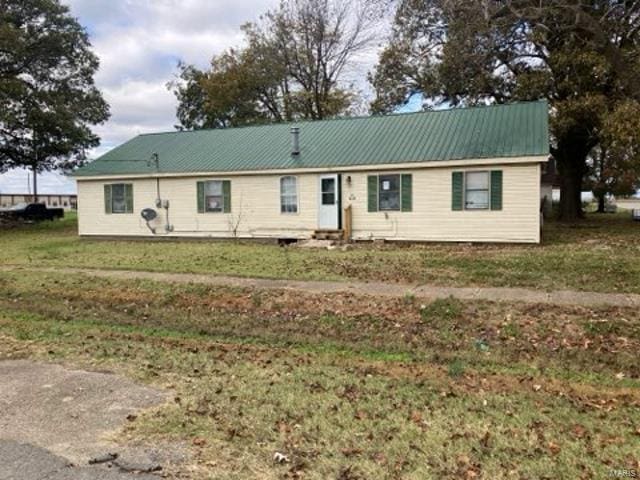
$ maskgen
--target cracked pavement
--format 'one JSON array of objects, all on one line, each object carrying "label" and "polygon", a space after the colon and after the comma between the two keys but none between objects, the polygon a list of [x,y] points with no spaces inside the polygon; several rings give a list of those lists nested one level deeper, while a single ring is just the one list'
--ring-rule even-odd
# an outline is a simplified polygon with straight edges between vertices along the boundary
[{"label": "cracked pavement", "polygon": [[[144,446],[120,445],[109,438],[127,422],[127,416],[162,403],[167,399],[167,393],[137,384],[126,378],[112,374],[69,369],[59,365],[20,360],[0,361],[0,480],[91,480],[158,479],[156,475],[141,473],[132,474],[124,471],[118,464],[146,467],[172,461],[179,462],[178,454]],[[108,452],[118,452],[118,461],[89,465],[89,460],[103,455]]]}]

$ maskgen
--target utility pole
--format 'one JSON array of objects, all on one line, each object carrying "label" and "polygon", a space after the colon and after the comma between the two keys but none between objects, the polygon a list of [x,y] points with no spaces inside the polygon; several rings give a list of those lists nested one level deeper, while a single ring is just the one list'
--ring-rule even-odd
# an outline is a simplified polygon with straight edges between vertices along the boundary
[{"label": "utility pole", "polygon": [[38,156],[38,151],[37,134],[34,129],[34,136],[33,140],[34,152],[33,175],[33,193],[34,197],[33,199],[33,203],[38,203],[37,184],[37,178]]},{"label": "utility pole", "polygon": [[34,163],[33,170],[33,203],[38,203],[37,186],[37,168],[35,164]]}]

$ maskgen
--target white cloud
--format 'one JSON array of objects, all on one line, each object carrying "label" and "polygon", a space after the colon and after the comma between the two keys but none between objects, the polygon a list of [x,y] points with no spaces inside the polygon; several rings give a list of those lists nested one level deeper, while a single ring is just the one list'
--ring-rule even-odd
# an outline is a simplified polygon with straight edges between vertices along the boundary
[{"label": "white cloud", "polygon": [[125,84],[114,87],[103,88],[105,99],[110,103],[113,113],[112,119],[115,123],[129,125],[144,129],[145,126],[157,126],[160,119],[174,114],[173,110],[176,105],[175,99],[172,93],[168,91],[164,84],[146,80],[131,80]]},{"label": "white cloud", "polygon": [[[70,6],[71,11],[88,30],[93,47],[101,62],[100,69],[96,76],[96,82],[111,107],[112,118],[106,124],[95,128],[102,140],[100,148],[92,152],[92,156],[103,153],[138,133],[172,130],[177,122],[176,115],[177,100],[165,85],[175,77],[177,62],[182,61],[205,68],[213,55],[227,48],[241,45],[243,36],[240,27],[244,23],[256,20],[270,9],[276,8],[280,0],[108,0],[61,0]],[[344,73],[344,82],[355,86],[366,94],[370,93],[370,88],[363,74],[374,64],[377,48],[356,58],[353,67]]]},{"label": "white cloud", "polygon": [[96,82],[110,105],[112,116],[108,122],[95,128],[102,140],[101,146],[92,152],[92,156],[98,156],[139,133],[172,130],[176,122],[175,113],[178,102],[165,85],[174,78],[179,60],[205,67],[213,55],[229,47],[239,45],[242,40],[240,25],[248,21],[256,20],[259,15],[276,6],[279,0],[112,0],[108,2],[92,0],[66,0],[72,12],[88,30],[93,47],[101,62],[100,69],[96,76]]}]

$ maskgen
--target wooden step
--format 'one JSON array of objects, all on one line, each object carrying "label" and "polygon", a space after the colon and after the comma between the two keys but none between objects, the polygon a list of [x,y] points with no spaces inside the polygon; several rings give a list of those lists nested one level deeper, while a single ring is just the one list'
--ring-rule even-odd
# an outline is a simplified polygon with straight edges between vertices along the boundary
[{"label": "wooden step", "polygon": [[337,229],[322,229],[320,230],[316,230],[312,236],[312,238],[319,240],[332,240],[339,241],[344,238],[344,234],[343,230]]}]

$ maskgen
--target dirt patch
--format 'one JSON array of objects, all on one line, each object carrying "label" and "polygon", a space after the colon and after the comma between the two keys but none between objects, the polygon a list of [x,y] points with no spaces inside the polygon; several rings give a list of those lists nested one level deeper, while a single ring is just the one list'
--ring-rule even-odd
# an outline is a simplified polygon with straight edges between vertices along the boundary
[{"label": "dirt patch", "polygon": [[138,411],[161,404],[167,399],[167,393],[136,384],[125,378],[110,374],[67,369],[58,365],[36,363],[24,360],[6,360],[0,362],[0,377],[2,381],[0,392],[0,439],[39,446],[65,458],[78,465],[86,465],[90,459],[114,451],[130,462],[143,463],[175,462],[180,459],[175,454],[158,449],[141,446],[121,446],[108,439],[112,434],[134,417]]}]

